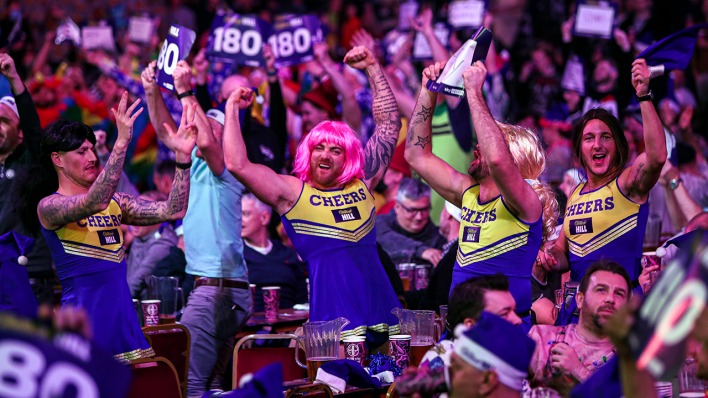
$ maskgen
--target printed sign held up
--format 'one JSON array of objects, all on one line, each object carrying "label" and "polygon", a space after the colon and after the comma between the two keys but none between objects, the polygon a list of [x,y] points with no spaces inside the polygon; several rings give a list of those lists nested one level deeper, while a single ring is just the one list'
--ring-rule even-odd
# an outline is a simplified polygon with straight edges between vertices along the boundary
[{"label": "printed sign held up", "polygon": [[213,61],[260,67],[265,65],[262,54],[262,50],[265,40],[270,34],[272,27],[266,22],[254,16],[234,14],[221,14],[214,17],[206,50],[207,57]]},{"label": "printed sign held up", "polygon": [[617,14],[617,4],[606,1],[591,1],[579,0],[576,12],[573,32],[577,36],[594,37],[608,39],[612,37],[615,24],[615,17]]},{"label": "printed sign held up", "polygon": [[175,91],[174,82],[172,75],[177,66],[178,61],[186,59],[196,38],[196,33],[189,29],[173,23],[169,30],[166,40],[164,42],[157,61],[157,83],[159,87],[166,89],[170,91]]}]

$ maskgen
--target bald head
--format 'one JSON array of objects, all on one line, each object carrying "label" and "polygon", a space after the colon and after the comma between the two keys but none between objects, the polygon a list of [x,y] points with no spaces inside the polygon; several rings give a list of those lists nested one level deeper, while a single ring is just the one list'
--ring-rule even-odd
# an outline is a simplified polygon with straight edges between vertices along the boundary
[{"label": "bald head", "polygon": [[241,75],[236,74],[228,77],[223,81],[220,90],[219,94],[220,98],[220,103],[228,99],[229,95],[239,87],[250,87],[249,79]]}]

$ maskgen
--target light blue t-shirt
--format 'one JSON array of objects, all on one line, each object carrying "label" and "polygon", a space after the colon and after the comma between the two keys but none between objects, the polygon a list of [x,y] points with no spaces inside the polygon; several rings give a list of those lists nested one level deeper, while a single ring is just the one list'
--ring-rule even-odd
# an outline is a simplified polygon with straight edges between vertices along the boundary
[{"label": "light blue t-shirt", "polygon": [[196,148],[192,154],[192,161],[188,210],[183,222],[185,253],[187,263],[186,272],[193,275],[216,278],[240,278],[246,276],[247,270],[243,256],[243,242],[241,236],[242,219],[241,200],[245,187],[232,176],[226,168],[218,178],[211,172],[205,160],[196,157]]}]

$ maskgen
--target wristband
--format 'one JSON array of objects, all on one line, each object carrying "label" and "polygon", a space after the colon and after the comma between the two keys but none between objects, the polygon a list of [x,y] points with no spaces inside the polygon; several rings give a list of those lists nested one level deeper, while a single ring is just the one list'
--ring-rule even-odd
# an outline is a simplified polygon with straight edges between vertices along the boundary
[{"label": "wristband", "polygon": [[181,100],[182,99],[189,96],[193,96],[195,95],[193,90],[189,90],[179,94],[177,94],[177,98]]},{"label": "wristband", "polygon": [[652,101],[654,97],[652,92],[650,90],[649,93],[647,95],[641,96],[641,97],[636,94],[635,95],[637,102],[650,101]]},{"label": "wristband", "polygon": [[191,168],[192,164],[192,163],[191,159],[188,163],[185,163],[175,162],[176,167],[180,169],[186,170]]}]

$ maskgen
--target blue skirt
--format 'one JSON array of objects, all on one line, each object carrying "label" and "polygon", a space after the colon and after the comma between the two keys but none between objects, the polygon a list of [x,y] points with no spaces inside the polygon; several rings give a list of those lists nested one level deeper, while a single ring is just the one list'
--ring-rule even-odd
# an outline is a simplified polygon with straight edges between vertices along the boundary
[{"label": "blue skirt", "polygon": [[62,307],[68,305],[86,309],[89,316],[93,330],[95,343],[118,359],[124,361],[154,356],[154,352],[147,342],[141,330],[137,316],[127,283],[125,261],[116,267],[91,274],[70,277],[62,279]]}]

